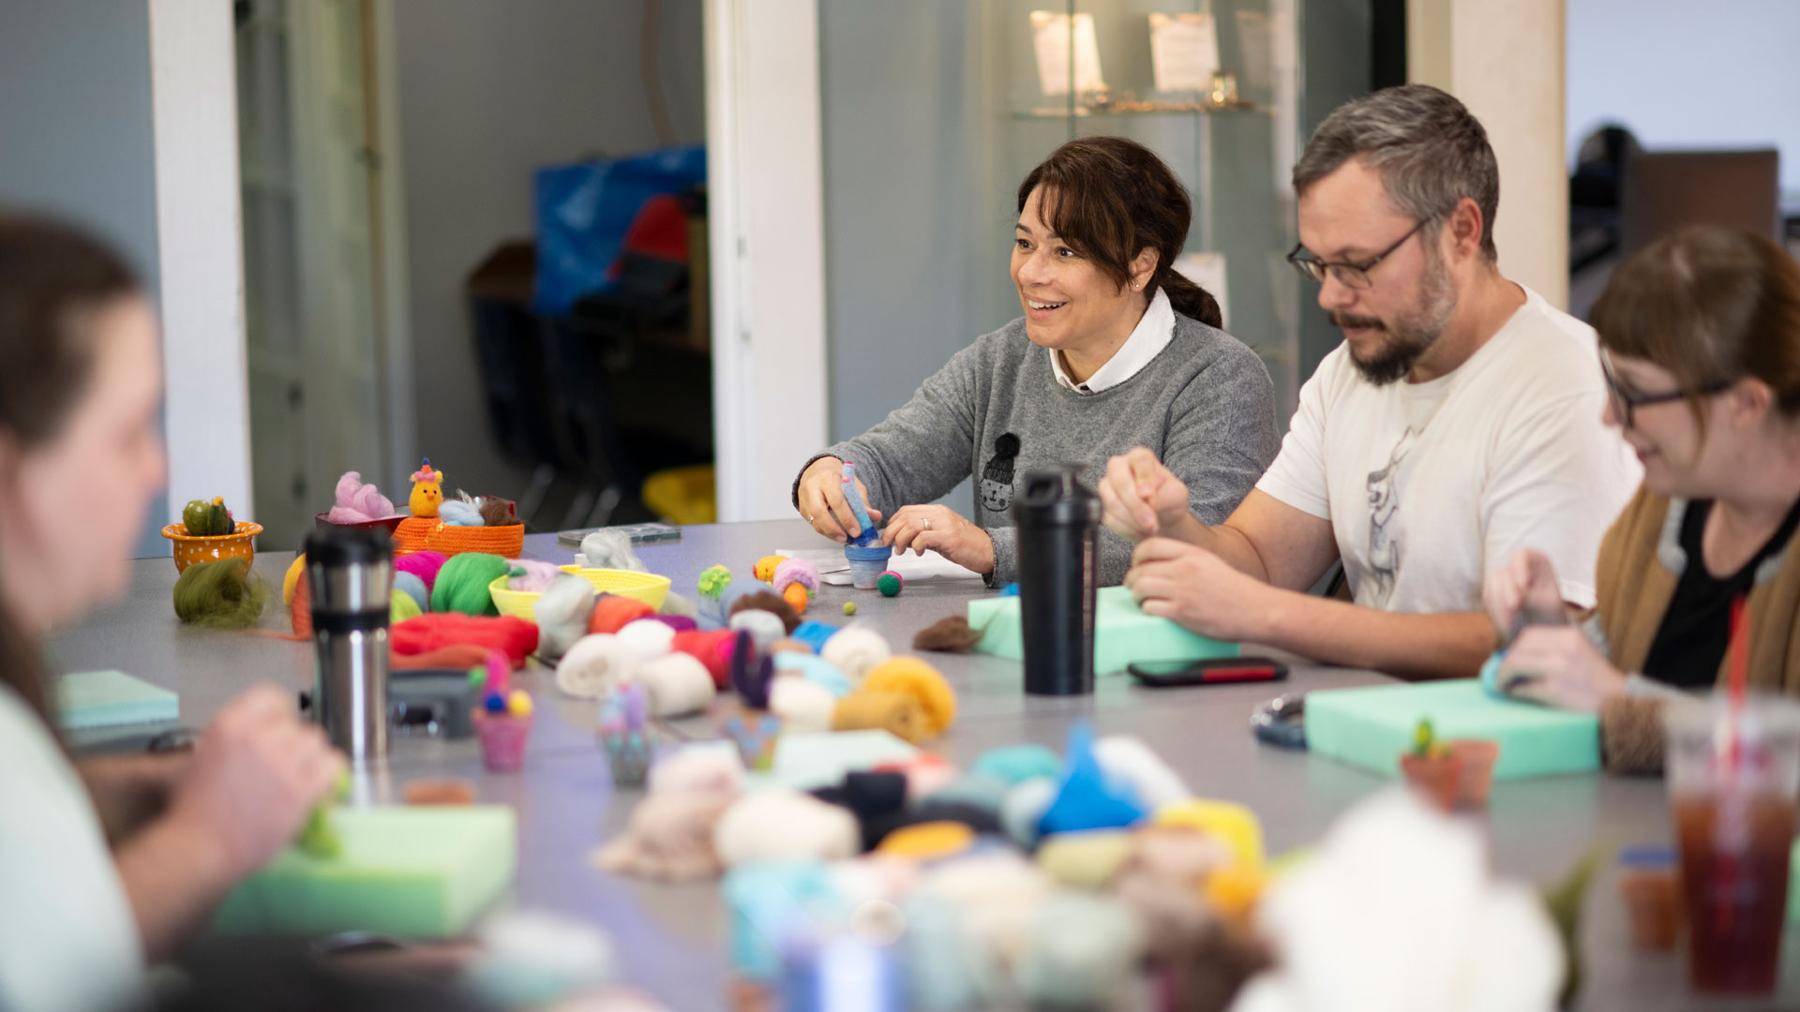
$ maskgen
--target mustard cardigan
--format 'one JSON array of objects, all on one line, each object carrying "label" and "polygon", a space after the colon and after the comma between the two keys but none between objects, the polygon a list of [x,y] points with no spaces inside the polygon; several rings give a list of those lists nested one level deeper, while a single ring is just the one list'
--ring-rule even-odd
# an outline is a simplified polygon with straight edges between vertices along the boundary
[{"label": "mustard cardigan", "polygon": [[[1615,667],[1628,673],[1641,670],[1688,561],[1678,538],[1689,500],[1661,496],[1641,487],[1606,534],[1598,556],[1596,613],[1593,618]],[[1790,552],[1792,542],[1759,566],[1748,600],[1749,640],[1748,678],[1751,689],[1800,696],[1800,553]],[[1629,694],[1606,701],[1601,712],[1602,742],[1607,768],[1622,772],[1655,772],[1661,770],[1663,753],[1662,710],[1667,696]],[[1722,659],[1718,679],[1726,678],[1727,659]]]}]

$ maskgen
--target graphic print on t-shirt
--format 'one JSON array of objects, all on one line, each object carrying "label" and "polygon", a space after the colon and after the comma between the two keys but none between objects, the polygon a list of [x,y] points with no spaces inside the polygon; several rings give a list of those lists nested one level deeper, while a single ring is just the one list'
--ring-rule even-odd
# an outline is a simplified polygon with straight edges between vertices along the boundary
[{"label": "graphic print on t-shirt", "polygon": [[995,454],[985,465],[979,485],[979,501],[983,508],[990,512],[1004,514],[1010,507],[1013,496],[1014,464],[1021,447],[1021,440],[1013,433],[1004,433],[995,440]]},{"label": "graphic print on t-shirt", "polygon": [[1401,493],[1399,472],[1405,457],[1415,441],[1415,429],[1408,427],[1394,446],[1388,462],[1383,468],[1369,473],[1366,484],[1370,516],[1368,555],[1368,576],[1372,584],[1367,603],[1375,607],[1385,607],[1397,579],[1403,546],[1398,501]]}]

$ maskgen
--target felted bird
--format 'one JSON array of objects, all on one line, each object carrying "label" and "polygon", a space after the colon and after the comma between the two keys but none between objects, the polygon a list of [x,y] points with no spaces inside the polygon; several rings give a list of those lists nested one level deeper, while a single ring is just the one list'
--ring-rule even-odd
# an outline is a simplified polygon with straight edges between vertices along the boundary
[{"label": "felted bird", "polygon": [[412,487],[409,499],[409,510],[414,517],[437,517],[443,497],[442,488],[443,473],[432,469],[428,458],[424,458],[420,470],[411,475]]}]

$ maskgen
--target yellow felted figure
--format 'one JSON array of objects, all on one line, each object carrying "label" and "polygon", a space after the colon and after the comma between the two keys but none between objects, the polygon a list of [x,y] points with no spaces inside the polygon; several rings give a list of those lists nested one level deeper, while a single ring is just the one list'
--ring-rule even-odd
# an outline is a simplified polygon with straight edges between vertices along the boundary
[{"label": "yellow felted figure", "polygon": [[413,484],[409,500],[410,513],[415,517],[434,518],[439,515],[439,507],[442,501],[442,472],[434,470],[431,466],[428,458],[424,458],[421,468],[410,477]]}]

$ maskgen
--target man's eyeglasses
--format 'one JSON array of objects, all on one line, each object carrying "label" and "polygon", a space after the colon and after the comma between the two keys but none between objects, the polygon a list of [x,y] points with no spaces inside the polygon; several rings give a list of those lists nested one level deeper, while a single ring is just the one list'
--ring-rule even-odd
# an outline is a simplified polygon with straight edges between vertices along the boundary
[{"label": "man's eyeglasses", "polygon": [[1374,285],[1369,273],[1424,227],[1426,220],[1421,220],[1410,230],[1389,246],[1369,259],[1361,262],[1331,262],[1320,259],[1298,243],[1285,258],[1305,277],[1322,284],[1328,274],[1341,284],[1353,289],[1366,290]]},{"label": "man's eyeglasses", "polygon": [[1599,354],[1601,369],[1614,412],[1619,419],[1623,428],[1634,428],[1634,411],[1639,408],[1691,398],[1717,395],[1726,391],[1734,384],[1734,380],[1722,380],[1693,389],[1678,389],[1661,393],[1647,394],[1630,390],[1622,385],[1608,351],[1601,347]]}]

